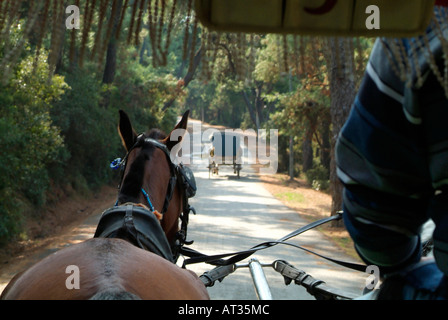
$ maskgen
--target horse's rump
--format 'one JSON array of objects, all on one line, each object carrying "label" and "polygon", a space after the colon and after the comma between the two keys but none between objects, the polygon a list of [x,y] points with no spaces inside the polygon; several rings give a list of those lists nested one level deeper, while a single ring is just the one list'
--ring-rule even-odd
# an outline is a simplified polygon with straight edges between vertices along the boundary
[{"label": "horse's rump", "polygon": [[[196,275],[150,252],[140,249],[121,239],[113,239],[95,238],[56,252],[37,263],[11,281],[2,294],[2,299],[62,300],[79,299],[138,299],[151,300],[162,299],[167,300],[190,299],[208,299],[208,294],[203,284]],[[67,266],[76,266],[79,271],[79,289],[67,287],[67,281],[72,281],[73,274],[67,271]]]},{"label": "horse's rump", "polygon": [[105,290],[97,293],[92,297],[88,300],[141,300],[141,298],[137,296],[136,295],[126,291],[117,289],[107,289]]}]

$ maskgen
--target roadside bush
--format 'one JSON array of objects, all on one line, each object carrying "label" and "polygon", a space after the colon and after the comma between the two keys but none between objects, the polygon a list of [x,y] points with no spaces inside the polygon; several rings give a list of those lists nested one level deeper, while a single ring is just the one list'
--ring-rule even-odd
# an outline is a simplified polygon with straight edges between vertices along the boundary
[{"label": "roadside bush", "polygon": [[8,242],[23,231],[22,226],[25,219],[35,215],[47,201],[46,195],[56,189],[62,189],[63,193],[55,192],[48,200],[57,201],[60,194],[73,190],[85,194],[117,177],[116,173],[109,169],[110,161],[117,157],[123,156],[124,151],[117,133],[118,109],[126,110],[138,131],[146,131],[151,128],[158,127],[165,131],[171,130],[175,124],[176,112],[170,109],[166,112],[162,111],[163,103],[175,93],[177,83],[172,76],[158,77],[135,63],[120,64],[117,80],[113,85],[103,85],[95,72],[88,71],[89,65],[82,70],[71,70],[50,79],[46,58],[48,53],[43,51],[36,61],[34,56],[25,54],[7,85],[0,85],[0,172],[0,244]]},{"label": "roadside bush", "polygon": [[[54,107],[51,114],[54,122],[60,129],[69,157],[65,162],[60,164],[60,169],[54,176],[58,183],[70,183],[74,189],[95,188],[110,180],[110,172],[108,165],[114,156],[119,145],[116,127],[117,127],[118,111],[116,113],[100,106],[101,100],[101,83],[96,79],[94,74],[84,72],[78,70],[66,75],[66,80],[71,88]],[[80,184],[79,181],[86,181]]]},{"label": "roadside bush", "polygon": [[313,189],[325,191],[329,189],[330,184],[329,177],[329,173],[327,169],[321,165],[319,164],[320,165],[315,165],[313,168],[308,170],[305,174],[307,182],[310,184]]},{"label": "roadside bush", "polygon": [[52,80],[48,79],[48,66],[43,53],[34,66],[34,57],[25,57],[18,66],[11,80],[0,88],[0,102],[2,118],[0,120],[0,164],[0,241],[9,238],[20,231],[21,201],[22,196],[26,202],[39,206],[45,203],[45,194],[49,184],[49,179],[47,168],[55,164],[63,154],[62,150],[64,146],[59,130],[53,123],[50,116],[50,110],[54,102],[58,100],[67,88],[64,78],[56,75]]}]

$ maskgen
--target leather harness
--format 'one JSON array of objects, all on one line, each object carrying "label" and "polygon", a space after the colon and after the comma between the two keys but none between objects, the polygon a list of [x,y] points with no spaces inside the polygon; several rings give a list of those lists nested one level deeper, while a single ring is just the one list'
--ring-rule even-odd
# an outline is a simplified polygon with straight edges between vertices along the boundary
[{"label": "leather harness", "polygon": [[[177,165],[172,162],[168,148],[162,143],[156,140],[140,135],[133,147],[129,149],[124,159],[113,166],[121,168],[122,172],[119,188],[120,191],[129,153],[134,149],[148,143],[162,150],[166,156],[170,169],[170,179],[161,215],[154,208],[147,193],[142,189],[149,206],[127,203],[120,205],[116,202],[115,206],[104,211],[98,224],[94,237],[115,238],[122,238],[142,249],[150,251],[174,263],[176,262],[184,245],[188,245],[194,243],[191,241],[187,241],[187,227],[189,219],[189,213],[191,210],[195,214],[194,208],[189,205],[188,199],[194,196],[196,192],[196,184],[192,171],[181,163]],[[163,220],[163,215],[167,210],[177,184],[182,192],[183,210],[179,217],[181,221],[181,228],[176,234],[174,243],[169,244],[165,234],[160,224],[159,217]]]},{"label": "leather harness", "polygon": [[96,230],[94,237],[113,238],[121,238],[127,240],[131,243],[140,248],[154,253],[170,261],[175,262],[172,251],[165,234],[161,226],[160,222],[155,215],[145,208],[132,204],[124,204],[126,205],[113,207],[106,210],[102,215]]}]

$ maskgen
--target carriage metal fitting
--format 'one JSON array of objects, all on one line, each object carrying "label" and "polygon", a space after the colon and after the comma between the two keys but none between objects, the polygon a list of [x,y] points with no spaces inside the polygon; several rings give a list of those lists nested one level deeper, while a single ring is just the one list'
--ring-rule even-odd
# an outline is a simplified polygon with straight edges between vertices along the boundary
[{"label": "carriage metal fitting", "polygon": [[282,274],[285,280],[285,284],[288,285],[294,279],[295,284],[304,286],[311,295],[316,296],[317,292],[316,289],[318,286],[325,283],[324,281],[315,279],[310,275],[303,271],[297,269],[285,261],[281,260],[274,261],[274,269],[281,274]]},{"label": "carriage metal fitting", "polygon": [[249,267],[254,284],[257,295],[260,300],[273,300],[273,299],[269,285],[264,272],[260,263],[257,259],[254,258],[249,261]]},{"label": "carriage metal fitting", "polygon": [[212,287],[217,280],[221,282],[226,276],[232,273],[236,270],[236,268],[234,264],[231,265],[219,266],[211,270],[206,272],[200,276],[200,280],[203,282],[206,287]]},{"label": "carriage metal fitting", "polygon": [[347,294],[347,293],[327,286],[324,281],[315,279],[310,275],[303,271],[298,269],[291,265],[287,262],[283,260],[276,260],[273,264],[273,268],[283,276],[285,280],[286,285],[290,284],[293,279],[295,284],[300,285],[307,289],[307,292],[314,296],[318,300],[349,300],[355,298],[351,294]]},{"label": "carriage metal fitting", "polygon": [[299,270],[295,268],[287,262],[283,260],[276,260],[273,264],[273,266],[274,270],[281,274],[284,278],[285,285],[289,285],[292,281],[300,277],[300,270]]}]

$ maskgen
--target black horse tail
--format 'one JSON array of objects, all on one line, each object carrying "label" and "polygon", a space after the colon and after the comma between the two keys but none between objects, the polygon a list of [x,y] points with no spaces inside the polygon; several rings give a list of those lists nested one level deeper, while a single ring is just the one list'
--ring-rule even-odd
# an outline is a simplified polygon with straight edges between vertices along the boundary
[{"label": "black horse tail", "polygon": [[102,291],[100,291],[91,297],[89,300],[141,300],[141,298],[134,294],[124,290],[120,289],[116,289],[110,288],[111,289],[106,289]]}]

